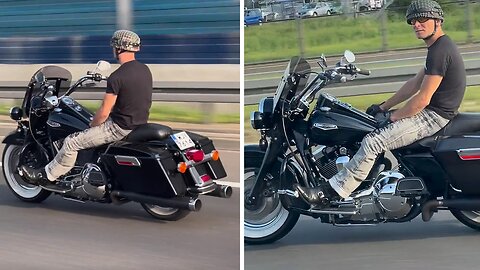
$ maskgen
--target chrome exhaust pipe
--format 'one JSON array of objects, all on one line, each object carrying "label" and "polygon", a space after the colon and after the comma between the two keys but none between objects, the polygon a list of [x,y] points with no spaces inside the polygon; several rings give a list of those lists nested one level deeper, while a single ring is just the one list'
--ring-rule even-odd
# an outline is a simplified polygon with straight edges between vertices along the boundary
[{"label": "chrome exhaust pipe", "polygon": [[202,203],[200,199],[196,198],[184,197],[179,197],[167,198],[155,197],[131,192],[121,191],[112,191],[110,195],[112,199],[112,201],[116,202],[121,201],[126,199],[132,201],[168,207],[178,208],[193,211],[198,211],[202,208]]},{"label": "chrome exhaust pipe", "polygon": [[216,186],[214,190],[208,193],[203,194],[205,195],[218,197],[225,198],[230,198],[232,195],[233,191],[231,186],[226,185],[222,185],[216,184]]}]

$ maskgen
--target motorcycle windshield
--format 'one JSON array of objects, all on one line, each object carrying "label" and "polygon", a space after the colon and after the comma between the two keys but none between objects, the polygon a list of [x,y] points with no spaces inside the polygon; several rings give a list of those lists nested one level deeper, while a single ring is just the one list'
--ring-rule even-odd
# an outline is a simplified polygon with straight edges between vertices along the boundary
[{"label": "motorcycle windshield", "polygon": [[[303,58],[295,56],[291,59],[286,68],[274,96],[274,101],[273,108],[276,108],[279,100],[287,98],[289,91],[291,86],[287,82],[288,77],[293,74],[302,74],[309,73],[311,70],[309,63]],[[296,89],[297,92],[304,89],[308,80],[308,75],[307,78],[301,78]],[[294,93],[293,97],[294,96],[298,93]]]},{"label": "motorcycle windshield", "polygon": [[48,66],[45,66],[40,69],[34,73],[30,81],[30,84],[39,85],[40,81],[39,80],[43,79],[46,81],[55,85],[58,91],[64,90],[68,89],[71,83],[72,76],[70,72],[64,68],[57,66],[52,65]]}]

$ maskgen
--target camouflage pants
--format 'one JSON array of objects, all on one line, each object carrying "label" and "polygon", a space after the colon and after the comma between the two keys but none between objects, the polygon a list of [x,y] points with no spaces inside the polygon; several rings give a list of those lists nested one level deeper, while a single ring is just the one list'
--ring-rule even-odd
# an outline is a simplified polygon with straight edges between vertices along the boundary
[{"label": "camouflage pants", "polygon": [[329,182],[332,187],[341,197],[346,198],[353,192],[368,175],[374,164],[376,157],[387,150],[391,150],[406,146],[416,141],[434,134],[447,124],[449,120],[442,117],[433,111],[426,109],[411,117],[399,120],[373,132],[364,137],[361,143],[361,147],[351,160],[345,165],[343,169],[330,179]]},{"label": "camouflage pants", "polygon": [[98,126],[87,129],[83,131],[74,133],[65,138],[64,142],[62,147],[55,157],[45,168],[48,179],[52,181],[69,172],[74,166],[77,156],[79,150],[90,148],[117,141],[122,139],[129,134],[132,130],[125,130],[121,128],[110,119]]}]

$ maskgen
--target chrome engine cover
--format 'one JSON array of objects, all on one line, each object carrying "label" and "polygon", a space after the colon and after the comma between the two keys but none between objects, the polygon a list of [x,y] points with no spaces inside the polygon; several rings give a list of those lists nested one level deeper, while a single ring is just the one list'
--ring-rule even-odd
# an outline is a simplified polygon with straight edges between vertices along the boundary
[{"label": "chrome engine cover", "polygon": [[351,207],[352,202],[357,207],[358,213],[350,217],[351,220],[364,221],[371,221],[380,222],[384,220],[401,218],[407,215],[411,211],[412,206],[408,198],[394,195],[398,181],[405,176],[397,171],[382,171],[377,177],[373,184],[370,188],[351,195],[351,197],[345,200],[345,204],[343,204],[339,207]]},{"label": "chrome engine cover", "polygon": [[100,167],[94,164],[86,163],[80,173],[71,176],[74,189],[66,194],[68,198],[75,200],[85,201],[86,200],[100,200],[104,198],[106,193],[106,187],[107,183],[106,178]]},{"label": "chrome engine cover", "polygon": [[81,173],[82,187],[83,191],[90,196],[96,199],[100,199],[103,198],[106,192],[106,188],[105,187],[107,182],[105,176],[102,171],[100,167],[94,164],[86,163]]}]

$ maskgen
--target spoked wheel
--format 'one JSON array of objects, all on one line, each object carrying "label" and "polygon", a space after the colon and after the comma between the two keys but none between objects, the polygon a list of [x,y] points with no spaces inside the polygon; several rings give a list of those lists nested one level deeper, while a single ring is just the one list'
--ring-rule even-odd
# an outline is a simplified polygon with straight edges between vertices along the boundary
[{"label": "spoked wheel", "polygon": [[146,211],[148,213],[155,218],[163,220],[175,221],[183,218],[187,216],[190,212],[190,211],[177,208],[168,207],[164,207],[156,205],[147,204],[141,203],[142,206]]},{"label": "spoked wheel", "polygon": [[18,173],[17,169],[19,162],[20,153],[22,149],[22,146],[16,145],[6,145],[4,150],[3,157],[3,172],[7,185],[16,197],[23,201],[39,203],[46,199],[51,193],[50,191],[47,191],[38,186],[33,185],[26,182]]},{"label": "spoked wheel", "polygon": [[[253,205],[244,204],[244,241],[248,244],[264,244],[271,243],[283,237],[290,232],[298,220],[300,215],[297,213],[290,212],[283,207],[280,200],[279,195],[275,193],[274,195],[267,197],[261,195]],[[257,172],[258,172],[261,164],[261,160],[250,159],[245,160],[244,179],[244,193],[246,198],[252,189],[255,182]]]},{"label": "spoked wheel", "polygon": [[450,210],[453,215],[462,223],[467,226],[473,229],[480,231],[480,211],[466,211],[454,210]]}]

